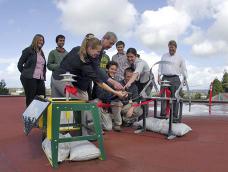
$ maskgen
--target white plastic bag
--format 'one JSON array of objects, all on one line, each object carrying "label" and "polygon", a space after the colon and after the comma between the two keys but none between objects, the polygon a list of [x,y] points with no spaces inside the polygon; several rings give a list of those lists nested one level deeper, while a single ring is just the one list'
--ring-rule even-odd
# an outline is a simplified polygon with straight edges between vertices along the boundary
[{"label": "white plastic bag", "polygon": [[[69,157],[70,150],[70,146],[69,142],[65,142],[67,143],[59,143],[58,148],[58,162],[62,162],[63,161]],[[48,158],[52,159],[51,143],[51,141],[46,138],[42,143],[42,146],[45,152],[48,157]],[[66,135],[59,134],[59,136],[60,138],[71,137],[70,134],[66,134]]]},{"label": "white plastic bag", "polygon": [[[189,126],[183,123],[173,123],[172,126],[172,131],[174,135],[178,136],[182,136],[186,134],[190,131],[192,130]],[[159,132],[163,134],[168,134],[169,122],[169,120],[166,120],[166,125],[164,125],[161,131]]]},{"label": "white plastic bag", "polygon": [[86,140],[82,140],[84,141],[79,141],[71,142],[70,145],[71,149],[70,150],[70,160],[75,161],[81,161],[93,159],[98,158],[100,155],[100,151],[95,145],[90,142]]},{"label": "white plastic bag", "polygon": [[[152,131],[157,132],[163,134],[168,134],[169,122],[169,120],[162,119],[158,119],[153,117],[150,117],[146,118],[146,129]],[[174,135],[178,136],[182,136],[186,134],[190,131],[192,130],[189,126],[183,123],[173,123],[172,126],[172,130]],[[143,120],[140,120],[140,121],[136,123],[136,125],[143,126]]]}]

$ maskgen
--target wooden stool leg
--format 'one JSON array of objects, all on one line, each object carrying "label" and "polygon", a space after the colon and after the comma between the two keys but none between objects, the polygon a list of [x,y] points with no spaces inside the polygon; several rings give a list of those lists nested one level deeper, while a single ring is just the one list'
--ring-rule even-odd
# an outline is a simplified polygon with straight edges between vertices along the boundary
[{"label": "wooden stool leg", "polygon": [[52,115],[53,113],[52,122],[52,138],[51,142],[52,158],[52,166],[55,168],[59,167],[58,166],[58,144],[59,136],[60,120],[60,112],[53,104]]},{"label": "wooden stool leg", "polygon": [[95,130],[98,143],[98,147],[99,147],[101,154],[100,160],[101,158],[101,160],[105,160],[106,158],[106,157],[103,144],[103,140],[101,126],[100,121],[98,108],[96,106],[92,106],[92,115],[94,124],[94,128]]}]

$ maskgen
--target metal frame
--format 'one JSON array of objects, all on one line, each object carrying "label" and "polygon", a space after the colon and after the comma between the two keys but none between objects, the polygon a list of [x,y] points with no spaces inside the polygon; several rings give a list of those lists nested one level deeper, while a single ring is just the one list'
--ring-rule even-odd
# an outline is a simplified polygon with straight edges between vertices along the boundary
[{"label": "metal frame", "polygon": [[[173,133],[172,131],[173,117],[173,102],[178,100],[176,98],[162,97],[149,97],[147,98],[143,98],[149,100],[154,99],[154,117],[157,118],[161,118],[157,116],[157,101],[161,101],[164,100],[168,101],[169,99],[170,107],[170,113],[171,111],[169,118],[169,127],[167,137],[168,140],[172,139],[176,137]],[[146,131],[146,116],[149,114],[143,114],[143,125],[142,129],[136,130],[135,133],[141,133],[145,131]],[[181,100],[179,101],[180,107],[178,114],[178,120],[181,121],[182,117],[182,111],[183,101]]]},{"label": "metal frame", "polygon": [[[154,117],[157,118],[158,118],[157,113],[157,100],[162,101],[160,100],[164,100],[168,101],[169,100],[171,111],[169,118],[169,124],[168,139],[172,139],[175,138],[175,137],[172,132],[173,114],[173,102],[177,100],[177,104],[181,107],[180,108],[178,112],[178,119],[180,123],[182,118],[182,113],[183,101],[179,94],[181,90],[185,85],[187,88],[189,99],[189,112],[191,108],[191,100],[189,88],[186,78],[183,79],[178,89],[175,93],[175,97],[148,97],[145,92],[150,83],[153,83],[153,87],[155,88],[156,92],[158,92],[158,88],[156,84],[155,79],[153,72],[153,67],[158,64],[168,64],[172,65],[173,63],[166,61],[158,61],[151,67],[150,72],[150,77],[148,82],[139,95],[139,99],[140,97],[141,101],[143,100],[149,100],[154,99]],[[146,117],[149,115],[144,113],[143,114],[143,128],[141,129],[136,130],[135,133],[140,133],[146,131]],[[152,93],[152,90],[151,91]]]}]

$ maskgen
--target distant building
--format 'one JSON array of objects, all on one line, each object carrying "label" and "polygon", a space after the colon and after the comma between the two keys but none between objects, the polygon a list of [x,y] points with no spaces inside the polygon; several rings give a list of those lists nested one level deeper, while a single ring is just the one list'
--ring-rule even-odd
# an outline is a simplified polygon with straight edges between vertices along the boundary
[{"label": "distant building", "polygon": [[9,90],[9,95],[18,96],[19,95],[23,95],[24,91],[24,89],[22,88],[8,88]]},{"label": "distant building", "polygon": [[[199,95],[200,93],[200,98],[198,99],[202,100],[206,100],[207,98],[208,90],[207,90],[193,89],[195,90],[190,90],[190,94],[192,99],[194,99],[198,93]],[[185,89],[183,92],[184,94],[184,98],[188,99],[188,93]]]},{"label": "distant building", "polygon": [[[8,88],[9,90],[9,95],[15,96],[24,95],[24,89],[22,88]],[[51,95],[51,89],[50,88],[46,88],[46,95],[49,96]]]}]

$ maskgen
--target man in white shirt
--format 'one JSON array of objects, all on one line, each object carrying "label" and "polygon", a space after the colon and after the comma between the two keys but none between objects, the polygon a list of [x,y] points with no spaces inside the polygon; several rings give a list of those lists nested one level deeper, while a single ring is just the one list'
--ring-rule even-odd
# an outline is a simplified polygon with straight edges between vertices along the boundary
[{"label": "man in white shirt", "polygon": [[[167,61],[172,63],[160,64],[159,63],[158,76],[158,82],[160,85],[161,81],[162,81],[166,80],[170,82],[169,84],[171,85],[170,89],[171,93],[171,97],[175,97],[175,93],[176,91],[179,87],[181,83],[179,76],[183,75],[184,79],[186,79],[187,75],[187,72],[185,62],[180,55],[176,53],[177,45],[176,41],[172,40],[168,42],[169,53],[164,54],[161,59],[161,61]],[[173,111],[174,117],[174,122],[178,122],[177,117],[178,119],[178,115],[179,103],[178,105],[175,101],[174,103],[174,107]],[[161,117],[165,117],[167,115],[166,112],[166,101],[162,101],[161,104]],[[163,88],[165,87],[161,87],[161,91]],[[164,95],[165,94],[161,95],[164,96]],[[161,77],[162,75],[162,79]]]}]

